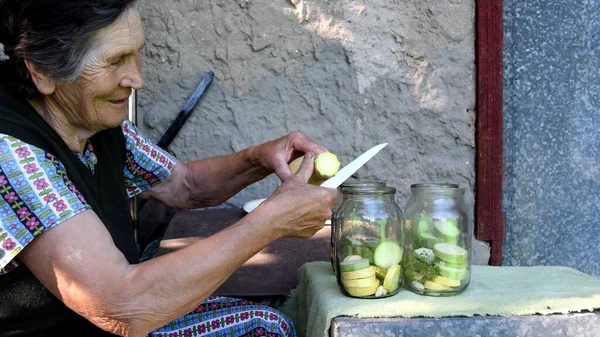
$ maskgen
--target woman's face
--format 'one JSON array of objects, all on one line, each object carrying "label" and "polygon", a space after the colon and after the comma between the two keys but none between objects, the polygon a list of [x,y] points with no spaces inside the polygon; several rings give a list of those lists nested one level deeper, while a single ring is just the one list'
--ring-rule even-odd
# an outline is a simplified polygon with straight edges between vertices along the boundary
[{"label": "woman's face", "polygon": [[143,85],[143,79],[140,70],[140,51],[144,43],[144,38],[141,20],[138,12],[134,10],[127,10],[115,23],[98,31],[95,36],[97,42],[88,59],[80,76],[72,83],[58,85],[52,95],[51,104],[56,104],[65,115],[67,122],[77,129],[95,132],[120,125],[127,117],[128,98],[134,89],[141,89]]}]

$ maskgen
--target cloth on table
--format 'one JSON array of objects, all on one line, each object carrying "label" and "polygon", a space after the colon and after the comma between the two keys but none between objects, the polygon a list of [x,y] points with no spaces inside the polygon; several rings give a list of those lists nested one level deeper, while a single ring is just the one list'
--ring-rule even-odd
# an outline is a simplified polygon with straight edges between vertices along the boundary
[{"label": "cloth on table", "polygon": [[465,316],[470,317],[478,315],[507,316],[579,312],[587,310],[591,311],[600,308],[600,279],[567,267],[547,266],[520,267],[514,266],[472,266],[472,276],[471,283],[465,292],[457,296],[445,297],[436,297],[417,295],[405,289],[393,296],[380,299],[363,299],[347,297],[340,291],[330,262],[317,261],[304,264],[299,270],[298,275],[299,284],[292,292],[282,311],[294,321],[298,336],[316,337],[328,336],[331,318],[339,316],[349,316],[366,318],[381,317],[431,317],[436,318]]}]

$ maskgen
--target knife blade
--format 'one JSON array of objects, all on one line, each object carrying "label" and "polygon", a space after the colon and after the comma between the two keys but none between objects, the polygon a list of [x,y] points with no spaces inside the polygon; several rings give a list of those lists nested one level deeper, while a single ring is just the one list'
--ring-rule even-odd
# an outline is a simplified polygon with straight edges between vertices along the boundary
[{"label": "knife blade", "polygon": [[338,171],[335,175],[324,182],[319,186],[323,187],[332,188],[336,188],[349,178],[353,174],[359,169],[374,156],[384,148],[389,143],[383,143],[373,147],[355,159],[350,163]]}]

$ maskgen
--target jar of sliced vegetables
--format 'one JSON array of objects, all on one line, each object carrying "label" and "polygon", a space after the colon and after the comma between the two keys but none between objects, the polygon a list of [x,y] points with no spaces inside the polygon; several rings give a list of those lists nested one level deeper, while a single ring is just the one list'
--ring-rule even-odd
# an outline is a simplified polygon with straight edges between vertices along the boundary
[{"label": "jar of sliced vegetables", "polygon": [[412,184],[411,189],[411,196],[406,205],[404,219],[406,235],[405,240],[405,252],[402,265],[404,270],[404,282],[407,289],[418,294],[436,296],[450,296],[459,294],[467,288],[470,282],[472,228],[469,223],[463,200],[465,190],[454,184]]},{"label": "jar of sliced vegetables", "polygon": [[332,216],[332,260],[338,283],[343,293],[348,296],[362,298],[381,298],[393,295],[399,291],[402,280],[403,236],[402,213],[395,200],[396,189],[377,181],[355,181],[341,186],[342,200]]}]

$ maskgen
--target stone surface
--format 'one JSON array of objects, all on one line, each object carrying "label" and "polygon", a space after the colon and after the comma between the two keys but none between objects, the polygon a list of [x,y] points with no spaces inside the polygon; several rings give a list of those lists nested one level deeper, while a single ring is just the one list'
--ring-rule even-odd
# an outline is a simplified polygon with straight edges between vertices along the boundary
[{"label": "stone surface", "polygon": [[504,88],[505,142],[505,175],[504,207],[506,223],[506,237],[504,245],[504,265],[562,265],[600,276],[600,225],[600,131],[600,33],[600,0],[564,2],[505,0],[505,84]]},{"label": "stone surface", "polygon": [[443,318],[439,319],[423,318],[410,319],[400,318],[372,319],[362,319],[346,317],[337,317],[332,320],[331,337],[395,336],[426,337],[436,336],[453,337],[478,337],[482,336],[513,337],[596,337],[600,328],[600,314],[587,312],[566,315],[495,317],[484,317],[480,316],[459,318]]},{"label": "stone surface", "polygon": [[[294,130],[302,131],[338,155],[343,165],[375,144],[388,141],[389,146],[357,173],[360,178],[378,178],[398,188],[397,200],[403,209],[409,195],[411,182],[454,182],[467,189],[466,200],[471,216],[474,202],[475,106],[474,79],[474,0],[386,1],[247,0],[227,1],[217,0],[168,2],[152,0],[140,3],[147,41],[142,63],[147,87],[138,93],[139,126],[151,139],[158,140],[206,72],[216,72],[214,82],[170,148],[183,160],[226,154],[279,137]],[[222,207],[241,207],[246,201],[267,196],[280,184],[274,176],[250,186],[226,202]],[[487,263],[488,252],[484,245],[477,245],[483,262]]]}]

